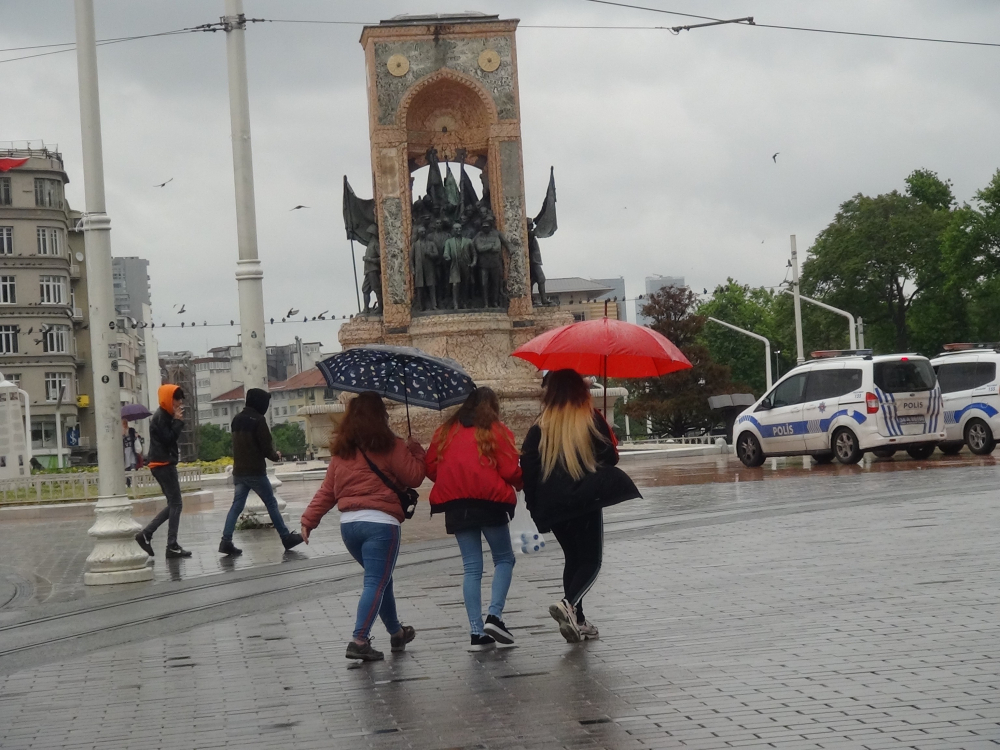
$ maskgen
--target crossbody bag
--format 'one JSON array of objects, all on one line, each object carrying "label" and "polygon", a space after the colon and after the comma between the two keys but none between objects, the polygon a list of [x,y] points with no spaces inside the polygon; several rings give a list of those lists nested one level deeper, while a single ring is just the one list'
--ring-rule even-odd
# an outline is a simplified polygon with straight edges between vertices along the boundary
[{"label": "crossbody bag", "polygon": [[359,451],[365,459],[372,472],[390,489],[396,494],[402,508],[405,519],[409,519],[413,517],[419,496],[416,490],[408,487],[401,489],[385,475],[363,450]]}]

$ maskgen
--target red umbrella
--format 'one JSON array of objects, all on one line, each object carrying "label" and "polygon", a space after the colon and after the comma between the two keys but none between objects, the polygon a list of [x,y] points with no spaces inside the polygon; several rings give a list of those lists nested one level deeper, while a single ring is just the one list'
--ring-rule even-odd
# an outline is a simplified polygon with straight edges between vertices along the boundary
[{"label": "red umbrella", "polygon": [[593,320],[577,322],[545,332],[518,348],[511,354],[533,364],[541,370],[573,369],[582,374],[603,375],[605,383],[605,410],[607,376],[625,378],[652,377],[691,368],[691,364],[679,349],[665,337],[649,328],[614,319],[602,318]]}]

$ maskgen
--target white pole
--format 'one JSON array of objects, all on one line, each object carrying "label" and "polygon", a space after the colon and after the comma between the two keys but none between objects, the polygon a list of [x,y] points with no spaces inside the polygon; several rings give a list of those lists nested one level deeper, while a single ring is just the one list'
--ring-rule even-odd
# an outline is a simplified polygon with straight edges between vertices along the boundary
[{"label": "white pole", "polygon": [[[856,326],[854,316],[850,313],[846,311],[800,294],[799,299],[836,314],[844,316],[849,322],[849,334],[850,348],[855,351],[858,347],[858,342],[856,336]],[[790,292],[786,289],[782,289],[781,292]]]},{"label": "white pole", "polygon": [[152,569],[147,566],[147,556],[134,541],[134,536],[142,527],[131,518],[131,502],[125,495],[124,459],[120,434],[120,413],[117,378],[113,379],[112,362],[116,356],[116,327],[112,281],[110,222],[106,212],[95,27],[93,0],[75,0],[76,34],[86,212],[83,221],[87,265],[91,350],[99,473],[95,523],[87,533],[97,541],[86,562],[85,584],[107,584],[152,580]]},{"label": "white pole", "polygon": [[857,329],[858,345],[860,349],[865,349],[864,332],[864,328],[863,319],[858,316],[856,325]]},{"label": "white pole", "polygon": [[23,398],[24,408],[25,432],[26,441],[25,448],[27,474],[30,475],[31,461],[33,454],[31,429],[30,408],[30,396],[24,389],[18,389],[19,396]]},{"label": "white pole", "polygon": [[793,279],[794,307],[794,314],[797,352],[797,364],[801,365],[805,361],[804,356],[799,283],[799,272],[797,256],[796,236],[791,234],[791,259]]},{"label": "white pole", "polygon": [[771,349],[769,340],[765,337],[741,328],[713,317],[708,317],[707,319],[723,326],[761,341],[765,344],[765,368],[767,389],[771,389],[772,383]]},{"label": "white pole", "polygon": [[224,0],[225,14],[222,20],[225,24],[227,55],[239,257],[236,273],[240,312],[242,355],[245,388],[267,389],[268,384],[265,341],[262,280],[263,274],[258,256],[250,122],[245,43],[245,21],[242,0]]}]

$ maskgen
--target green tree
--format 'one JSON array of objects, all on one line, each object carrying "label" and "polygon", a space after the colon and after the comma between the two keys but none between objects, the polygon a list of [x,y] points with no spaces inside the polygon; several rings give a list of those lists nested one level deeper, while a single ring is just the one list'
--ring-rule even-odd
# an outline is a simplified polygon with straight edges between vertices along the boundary
[{"label": "green tree", "polygon": [[[914,343],[931,346],[938,335],[914,335],[913,322],[937,319],[949,309],[948,286],[942,264],[942,237],[952,220],[954,205],[950,184],[929,170],[917,170],[906,179],[906,192],[895,191],[873,197],[858,194],[842,204],[833,222],[819,234],[803,267],[802,288],[804,293],[863,317],[866,325],[866,343],[881,351],[908,351]],[[928,309],[921,314],[916,309],[922,306]],[[927,313],[937,310],[937,317]]]},{"label": "green tree", "polygon": [[[713,317],[765,337],[771,342],[773,352],[785,352],[788,347],[778,334],[778,301],[773,291],[762,287],[753,288],[728,278],[726,284],[716,287],[711,298],[697,307],[697,315],[704,317]],[[729,366],[734,381],[748,384],[756,396],[762,395],[766,387],[765,350],[763,343],[745,335],[708,321],[698,338],[707,348],[712,360]]]},{"label": "green tree", "polygon": [[680,349],[692,364],[692,368],[656,378],[627,381],[632,394],[627,409],[628,414],[635,419],[651,418],[654,433],[680,437],[693,428],[710,428],[717,420],[708,407],[708,397],[740,390],[732,384],[729,367],[713,362],[707,347],[698,340],[705,325],[705,317],[696,313],[698,297],[688,288],[666,287],[651,296],[642,309],[643,314],[653,319],[652,328],[665,336]]},{"label": "green tree", "polygon": [[232,456],[232,435],[215,424],[205,424],[198,427],[199,437],[199,459],[205,461],[214,461],[225,456]]},{"label": "green tree", "polygon": [[281,453],[283,457],[300,456],[305,455],[306,445],[305,434],[297,422],[289,422],[284,424],[276,425],[272,431],[272,436],[275,448]]}]

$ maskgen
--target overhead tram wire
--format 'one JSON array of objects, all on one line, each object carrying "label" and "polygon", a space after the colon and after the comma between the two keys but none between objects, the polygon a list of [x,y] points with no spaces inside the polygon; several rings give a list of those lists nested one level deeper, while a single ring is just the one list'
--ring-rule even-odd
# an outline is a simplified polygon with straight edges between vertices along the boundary
[{"label": "overhead tram wire", "polygon": [[[158,37],[173,36],[182,34],[212,31],[209,24],[206,25],[150,34],[106,39],[97,41],[97,46],[101,46]],[[53,50],[45,52],[0,60],[0,64],[75,51],[77,43],[50,44],[4,49],[0,49],[0,53],[33,49],[43,49],[53,47],[66,47],[63,49]]]},{"label": "overhead tram wire", "polygon": [[[1000,47],[1000,43],[982,42],[973,41],[900,35],[815,28],[754,22],[734,25],[739,25],[782,30],[884,39],[926,42],[959,45],[989,47]],[[582,0],[585,2],[664,14],[691,17],[709,21],[724,22],[723,19],[684,13],[646,6],[642,6],[609,0]],[[670,29],[686,29],[690,27],[674,27]]]}]

